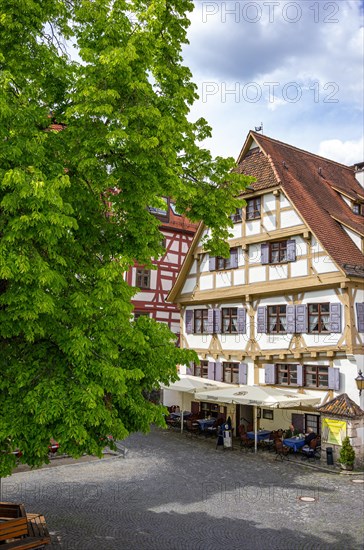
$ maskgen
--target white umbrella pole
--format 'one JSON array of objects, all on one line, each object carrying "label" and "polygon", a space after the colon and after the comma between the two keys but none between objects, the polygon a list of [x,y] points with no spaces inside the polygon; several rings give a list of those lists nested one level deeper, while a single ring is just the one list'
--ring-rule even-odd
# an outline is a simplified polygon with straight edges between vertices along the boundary
[{"label": "white umbrella pole", "polygon": [[255,404],[254,409],[254,429],[255,447],[255,453],[257,453],[257,443],[258,439],[257,435],[257,407]]},{"label": "white umbrella pole", "polygon": [[182,392],[181,403],[180,419],[181,423],[181,434],[183,431],[183,423],[184,425],[183,419],[183,415],[184,407],[183,409],[184,401],[184,392]]}]

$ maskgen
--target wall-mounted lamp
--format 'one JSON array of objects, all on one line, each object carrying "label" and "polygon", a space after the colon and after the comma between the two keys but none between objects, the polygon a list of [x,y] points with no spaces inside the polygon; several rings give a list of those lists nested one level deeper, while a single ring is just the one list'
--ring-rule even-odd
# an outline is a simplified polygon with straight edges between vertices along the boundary
[{"label": "wall-mounted lamp", "polygon": [[361,396],[361,393],[364,388],[364,377],[361,370],[360,369],[358,375],[355,379],[357,387],[359,391],[359,396]]}]

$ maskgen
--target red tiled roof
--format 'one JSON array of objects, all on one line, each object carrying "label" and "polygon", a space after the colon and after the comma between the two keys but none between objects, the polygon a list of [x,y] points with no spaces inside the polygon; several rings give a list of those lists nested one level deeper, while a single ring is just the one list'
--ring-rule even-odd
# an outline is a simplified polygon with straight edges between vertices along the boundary
[{"label": "red tiled roof", "polygon": [[318,411],[325,414],[350,418],[355,418],[364,416],[364,412],[354,401],[350,399],[346,393],[344,393],[335,398],[323,405],[317,408]]},{"label": "red tiled roof", "polygon": [[[363,254],[350,238],[337,220],[362,233],[364,218],[353,213],[350,207],[333,187],[341,190],[360,200],[364,195],[364,190],[356,179],[354,169],[299,149],[255,132],[249,133],[261,148],[266,159],[262,160],[261,153],[248,154],[240,159],[238,171],[257,176],[258,182],[252,185],[256,190],[272,187],[273,183],[272,173],[275,177],[275,185],[281,184],[287,196],[335,262],[346,271],[346,264],[362,267],[364,263]],[[251,166],[257,160],[255,169]],[[262,177],[258,176],[261,169]]]}]

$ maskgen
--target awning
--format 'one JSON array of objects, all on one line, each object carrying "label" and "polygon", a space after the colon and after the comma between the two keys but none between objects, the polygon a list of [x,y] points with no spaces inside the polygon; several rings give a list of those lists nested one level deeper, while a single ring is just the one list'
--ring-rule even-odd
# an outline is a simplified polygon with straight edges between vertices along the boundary
[{"label": "awning", "polygon": [[185,392],[190,393],[194,393],[198,391],[208,391],[208,390],[237,388],[238,384],[233,386],[229,384],[196,376],[180,374],[179,376],[179,380],[168,385],[161,385],[161,389],[169,390]]},{"label": "awning", "polygon": [[225,404],[239,404],[263,407],[272,408],[296,408],[302,406],[313,406],[319,404],[322,398],[315,397],[300,393],[282,389],[278,389],[270,387],[241,385],[233,387],[230,386],[226,388],[199,391],[195,393],[195,399],[202,401],[206,401]]},{"label": "awning", "polygon": [[179,374],[179,380],[168,385],[161,385],[161,389],[182,392],[181,422],[181,431],[183,431],[183,393],[194,394],[195,397],[197,392],[212,391],[220,389],[224,389],[238,388],[238,385],[233,386],[226,383],[199,377],[198,376]]}]

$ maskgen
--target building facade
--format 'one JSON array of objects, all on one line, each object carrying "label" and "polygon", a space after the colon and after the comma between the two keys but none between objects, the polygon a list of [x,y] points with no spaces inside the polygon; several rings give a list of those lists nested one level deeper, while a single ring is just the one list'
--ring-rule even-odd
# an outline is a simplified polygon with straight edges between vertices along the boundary
[{"label": "building facade", "polygon": [[173,286],[197,229],[197,225],[177,213],[173,203],[170,199],[165,199],[166,205],[165,210],[153,208],[149,209],[161,222],[160,230],[163,235],[165,251],[164,255],[158,259],[153,261],[156,269],[145,269],[144,266],[134,265],[125,276],[129,285],[139,288],[139,292],[133,297],[134,313],[135,318],[141,315],[146,315],[160,322],[166,323],[175,334],[179,335],[180,315],[178,307],[174,304],[166,303],[166,296]]},{"label": "building facade", "polygon": [[[255,385],[261,384],[302,392],[320,397],[322,405],[344,392],[363,409],[363,395],[360,400],[355,379],[363,365],[364,321],[364,190],[360,182],[362,164],[357,170],[315,155],[254,132],[250,131],[238,159],[238,170],[257,179],[242,193],[247,205],[232,215],[233,226],[231,230],[229,259],[211,257],[200,244],[208,229],[201,224],[177,280],[167,299],[181,305],[181,346],[196,350],[201,362],[188,368],[188,373],[232,383]],[[320,415],[315,410],[261,410],[260,424],[266,429],[287,428],[291,422],[301,432],[311,427],[320,432]],[[227,412],[234,415],[237,426],[242,419],[252,422],[252,406],[237,406]],[[358,435],[364,443],[364,433]],[[196,410],[196,403],[190,405]]]}]

